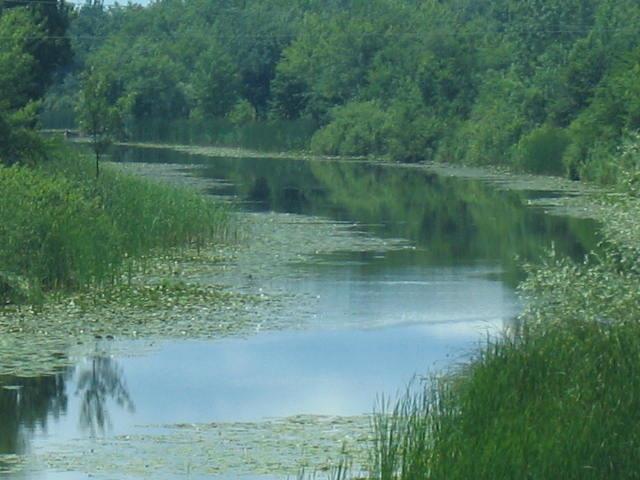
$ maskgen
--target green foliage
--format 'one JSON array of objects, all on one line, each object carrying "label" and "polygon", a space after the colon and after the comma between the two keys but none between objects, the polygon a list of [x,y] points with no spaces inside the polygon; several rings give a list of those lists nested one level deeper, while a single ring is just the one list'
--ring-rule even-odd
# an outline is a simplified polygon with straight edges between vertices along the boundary
[{"label": "green foliage", "polygon": [[250,123],[256,120],[256,112],[253,106],[246,100],[242,99],[235,104],[229,112],[228,115],[229,120],[235,125],[241,125],[245,124]]},{"label": "green foliage", "polygon": [[[91,285],[120,282],[128,259],[152,253],[156,249],[167,249],[184,245],[203,245],[207,242],[224,239],[228,230],[228,218],[225,210],[196,192],[184,191],[106,170],[99,183],[92,180],[91,164],[84,158],[63,151],[60,157],[35,170],[22,167],[0,167],[0,190],[3,200],[0,206],[0,237],[4,239],[0,246],[1,286],[4,301],[16,299],[16,291],[84,288]],[[19,287],[26,282],[27,287]]]},{"label": "green foliage", "polygon": [[[300,23],[307,1],[268,0],[257,2],[234,2],[230,4],[225,1],[207,2],[216,19],[212,25],[219,43],[225,46],[230,57],[236,66],[240,81],[240,96],[250,103],[260,118],[266,118],[271,100],[271,83],[274,78],[277,64],[281,59],[282,51],[292,40],[300,29]],[[194,5],[191,15],[200,15],[199,9]],[[325,9],[328,7],[319,2],[315,8]],[[187,24],[186,29],[191,28],[191,24]]]},{"label": "green foliage", "polygon": [[[158,2],[143,9],[136,5],[106,7],[100,2],[89,2],[77,11],[71,30],[76,59],[71,75],[79,77],[87,70],[114,75],[118,79],[113,88],[114,102],[124,97],[128,106],[127,125],[134,127],[155,117],[166,120],[192,118],[196,120],[225,116],[237,102],[244,99],[250,103],[259,118],[266,116],[271,84],[283,47],[290,42],[289,35],[300,12],[279,0],[256,3],[201,2],[194,0],[181,5],[177,2]],[[57,93],[62,96],[71,96],[73,82],[68,82],[69,86]]]},{"label": "green foliage", "polygon": [[527,319],[541,324],[574,322],[578,319],[590,322],[609,324],[619,324],[634,321],[640,314],[637,287],[640,277],[639,252],[635,245],[615,244],[610,243],[603,246],[604,254],[589,256],[582,265],[552,256],[540,267],[530,269],[528,279],[521,287],[524,293],[533,300],[528,307],[526,314]]},{"label": "green foliage", "polygon": [[70,52],[68,40],[65,35],[68,24],[68,10],[64,2],[29,2],[11,1],[0,2],[0,94],[0,164],[11,165],[19,162],[32,164],[39,160],[46,158],[45,143],[33,130],[36,125],[40,98],[51,81],[55,70],[69,60]]},{"label": "green foliage", "polygon": [[87,60],[91,53],[98,49],[102,43],[103,37],[108,34],[111,26],[108,12],[104,7],[104,3],[100,0],[88,0],[82,7],[75,10],[69,29],[69,35],[72,47],[73,55],[73,70],[81,70],[85,68]]},{"label": "green foliage", "polygon": [[31,162],[43,157],[43,144],[31,130],[35,123],[38,105],[32,95],[31,87],[37,79],[37,60],[29,50],[29,46],[43,38],[45,34],[29,12],[23,9],[13,9],[0,14],[0,36],[3,40],[0,44],[0,163],[11,164],[26,160]]},{"label": "green foliage", "polygon": [[620,166],[620,176],[617,182],[620,185],[630,194],[636,197],[640,196],[640,131],[635,131],[626,135],[619,150],[618,155]]},{"label": "green foliage", "polygon": [[0,45],[0,104],[3,108],[15,110],[24,107],[33,97],[29,87],[38,79],[36,70],[37,60],[28,49],[33,42],[44,38],[45,33],[26,10],[20,9],[15,9],[4,13],[0,17],[0,34],[2,38]]},{"label": "green foliage", "polygon": [[89,196],[96,197],[122,235],[119,255],[128,257],[143,255],[157,248],[166,249],[186,245],[201,246],[210,241],[221,241],[226,239],[229,233],[228,212],[226,208],[217,204],[198,192],[183,188],[177,188],[107,169],[99,182],[90,181],[91,165],[86,159],[71,156],[60,160],[50,167],[53,174],[71,180]]},{"label": "green foliage", "polygon": [[[9,33],[3,34],[2,44],[10,37],[13,42],[17,36],[22,36],[26,28],[28,35],[23,37],[25,53],[32,57],[34,61],[33,68],[30,73],[30,79],[23,78],[21,85],[27,91],[30,98],[38,98],[44,95],[46,89],[51,83],[58,69],[67,65],[70,61],[72,55],[70,41],[66,34],[69,27],[71,12],[71,7],[62,0],[43,1],[21,0],[4,0],[0,5],[0,24],[10,25]],[[0,32],[4,29],[0,25]]]},{"label": "green foliage", "polygon": [[96,160],[96,178],[99,174],[99,164],[100,156],[105,153],[112,141],[123,135],[123,99],[119,99],[114,106],[109,100],[109,94],[112,87],[112,81],[109,77],[96,73],[90,73],[84,79],[80,96],[77,106],[78,121],[82,130],[89,136]]},{"label": "green foliage", "polygon": [[322,15],[310,14],[305,16],[303,22],[304,28],[291,46],[283,52],[283,59],[278,65],[276,81],[278,88],[275,99],[275,109],[285,112],[290,118],[306,113],[318,118],[325,116],[331,107],[343,104],[357,96],[359,89],[366,84],[369,69],[376,53],[384,46],[385,39],[375,24],[373,18],[356,18],[345,12],[328,19]]},{"label": "green foliage", "polygon": [[[77,56],[73,74],[77,77],[87,70],[113,76],[110,102],[126,104],[125,121],[131,132],[139,132],[151,121],[161,119],[167,130],[190,118],[194,124],[228,116],[235,125],[259,120],[313,119],[321,127],[313,146],[320,151],[386,155],[399,161],[441,160],[480,164],[501,164],[538,173],[560,174],[607,183],[617,182],[624,176],[613,159],[627,132],[640,128],[638,78],[640,4],[633,0],[454,0],[419,2],[408,0],[343,1],[269,0],[258,2],[188,0],[184,2],[156,2],[143,9],[135,5],[107,7],[93,1],[77,11],[71,28]],[[77,81],[67,81],[53,96],[70,96]],[[47,106],[64,110],[69,102],[48,99]],[[375,123],[363,113],[369,104],[376,106]]]},{"label": "green foliage", "polygon": [[283,62],[278,65],[276,76],[271,84],[272,93],[271,106],[271,114],[277,118],[290,119],[296,119],[306,114],[309,95],[308,91],[310,89],[304,80],[292,72],[287,71],[289,67],[285,67]]},{"label": "green foliage", "polygon": [[388,140],[388,147],[386,152],[392,160],[404,162],[417,162],[434,156],[440,141],[446,130],[446,121],[433,113],[416,101],[417,95],[395,100],[390,106],[386,120]]},{"label": "green foliage", "polygon": [[384,152],[386,148],[387,137],[386,116],[382,110],[373,102],[363,102],[361,103],[351,103],[335,109],[333,113],[334,120],[314,135],[312,140],[311,147],[315,152],[332,155],[348,155],[346,156],[377,154]]},{"label": "green foliage", "polygon": [[46,144],[32,128],[35,121],[37,105],[36,103],[30,103],[23,108],[17,111],[3,111],[0,107],[0,164],[10,165],[18,163],[33,164],[47,157],[46,150]]},{"label": "green foliage", "polygon": [[458,159],[471,164],[509,164],[512,160],[512,149],[528,126],[526,111],[530,91],[521,79],[514,72],[510,72],[506,75],[494,77],[482,87],[481,91],[467,121],[463,122],[455,132],[450,158]]},{"label": "green foliage", "polygon": [[565,162],[582,177],[604,183],[615,183],[619,174],[615,159],[615,151],[624,140],[626,132],[640,129],[640,103],[638,99],[639,91],[636,79],[640,69],[640,48],[636,50],[619,62],[602,81],[595,93],[590,105],[582,111],[570,127],[570,131],[574,145],[568,150]]},{"label": "green foliage", "polygon": [[199,58],[194,71],[191,82],[192,94],[192,100],[195,104],[193,115],[200,117],[224,117],[231,109],[237,101],[240,87],[238,74],[229,56],[216,44]]},{"label": "green foliage", "polygon": [[519,159],[519,166],[524,170],[535,173],[542,174],[551,174],[560,175],[564,173],[563,156],[571,141],[568,133],[561,129],[556,128],[549,125],[544,125],[534,130],[521,138],[517,146],[517,155]]},{"label": "green foliage", "polygon": [[93,278],[103,278],[116,258],[110,254],[113,245],[117,242],[116,234],[110,227],[109,219],[98,203],[84,197],[72,183],[61,179],[48,178],[26,169],[13,167],[0,169],[0,189],[4,200],[0,212],[3,243],[0,254],[0,263],[7,272],[27,278],[36,285],[43,288],[58,288],[88,283]]},{"label": "green foliage", "polygon": [[637,322],[609,323],[592,322],[573,317],[573,322],[523,328],[510,336],[490,341],[481,348],[472,362],[446,377],[432,380],[421,390],[409,394],[391,411],[381,411],[376,418],[376,460],[373,479],[431,479],[559,478],[576,479],[635,478],[640,435],[635,427],[638,417],[638,358],[640,354],[639,329]]},{"label": "green foliage", "polygon": [[[124,101],[129,108],[128,113],[136,120],[147,118],[169,118],[173,115],[181,116],[185,114],[187,102],[185,92],[180,86],[178,71],[178,67],[170,57],[160,47],[144,42],[139,42],[123,51],[119,49],[110,52],[114,57],[118,56],[115,64],[108,64],[98,66],[102,71],[113,72],[113,68],[117,68],[118,76],[116,86],[121,89],[118,101]],[[119,56],[124,54],[124,58]]]}]

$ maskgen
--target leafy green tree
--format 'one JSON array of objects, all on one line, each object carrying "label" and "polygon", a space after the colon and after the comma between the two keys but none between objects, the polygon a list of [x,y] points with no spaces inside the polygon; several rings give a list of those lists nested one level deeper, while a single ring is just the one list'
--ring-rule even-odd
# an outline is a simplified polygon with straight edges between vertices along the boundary
[{"label": "leafy green tree", "polygon": [[197,61],[194,72],[191,78],[191,93],[192,101],[195,105],[194,110],[194,117],[224,117],[238,101],[240,86],[239,74],[229,55],[218,45],[214,44]]},{"label": "leafy green tree", "polygon": [[30,37],[26,45],[26,51],[34,57],[36,63],[34,67],[35,77],[28,87],[29,95],[33,98],[41,97],[50,85],[57,71],[62,67],[68,65],[72,58],[71,44],[67,32],[69,27],[71,15],[71,7],[63,0],[1,0],[0,5],[0,15],[4,15],[12,10],[25,11],[29,13],[41,34]]},{"label": "leafy green tree", "polygon": [[182,83],[179,81],[180,73],[178,66],[165,54],[158,48],[152,45],[147,45],[143,42],[138,42],[132,49],[130,59],[121,74],[120,82],[124,89],[124,95],[131,98],[131,113],[136,119],[155,118],[167,118],[185,116],[187,111],[187,102]]},{"label": "leafy green tree", "polygon": [[344,106],[336,108],[332,113],[334,120],[315,134],[312,141],[312,149],[316,152],[333,155],[357,155],[380,154],[385,153],[388,134],[386,124],[386,116],[383,110],[373,102],[353,102]]},{"label": "leafy green tree", "polygon": [[467,120],[456,129],[453,145],[448,145],[453,151],[445,153],[451,157],[472,164],[511,164],[513,157],[511,149],[519,140],[523,133],[532,127],[527,116],[527,105],[531,97],[531,92],[525,83],[514,71],[503,74],[495,73],[485,81]]},{"label": "leafy green tree", "polygon": [[37,61],[28,48],[31,41],[37,41],[44,37],[44,33],[30,13],[24,9],[13,9],[0,14],[0,36],[3,40],[0,44],[0,162],[10,164],[22,161],[33,161],[44,156],[43,146],[32,130],[35,125],[38,105],[32,95],[31,85],[37,81]]},{"label": "leafy green tree", "polygon": [[0,100],[4,105],[4,107],[12,110],[21,108],[33,99],[31,85],[37,81],[37,60],[29,50],[29,46],[33,41],[37,42],[45,37],[45,33],[37,24],[34,18],[25,9],[15,9],[3,13],[0,17],[0,32],[2,40],[0,44]]},{"label": "leafy green tree", "polygon": [[[333,106],[342,105],[356,97],[358,93],[367,83],[368,73],[375,55],[385,44],[384,36],[377,30],[377,26],[369,19],[354,18],[343,12],[328,20],[320,15],[308,14],[303,21],[304,29],[296,39],[294,43],[284,51],[282,60],[278,66],[274,83],[277,87],[274,96],[275,110],[285,112],[287,117],[294,117],[309,114],[316,118],[323,118]],[[294,99],[290,99],[290,94],[295,94]]]},{"label": "leafy green tree", "polygon": [[100,173],[100,158],[106,151],[113,141],[123,133],[123,119],[120,98],[119,103],[114,104],[109,101],[110,82],[108,78],[98,73],[91,73],[85,77],[77,108],[78,118],[81,129],[88,135],[95,155],[96,179]]},{"label": "leafy green tree", "polygon": [[84,68],[88,57],[91,53],[99,49],[103,42],[103,37],[107,36],[111,31],[111,23],[112,17],[106,9],[102,0],[87,0],[84,4],[75,11],[69,29],[69,35],[74,56],[73,60],[75,69],[80,69]]},{"label": "leafy green tree", "polygon": [[270,105],[272,83],[284,49],[293,41],[299,29],[299,20],[303,14],[300,5],[306,3],[299,0],[267,0],[258,2],[247,2],[243,1],[233,2],[231,7],[225,2],[219,7],[217,17],[213,24],[217,34],[219,44],[224,45],[237,68],[240,82],[240,92],[243,98],[249,101],[260,117],[265,117]]},{"label": "leafy green tree", "polygon": [[534,66],[538,56],[551,46],[555,44],[569,45],[578,38],[585,35],[593,21],[595,7],[599,0],[497,0],[490,3],[489,8],[493,16],[499,19],[499,23],[505,37],[516,45],[519,52],[518,63],[526,67]]}]

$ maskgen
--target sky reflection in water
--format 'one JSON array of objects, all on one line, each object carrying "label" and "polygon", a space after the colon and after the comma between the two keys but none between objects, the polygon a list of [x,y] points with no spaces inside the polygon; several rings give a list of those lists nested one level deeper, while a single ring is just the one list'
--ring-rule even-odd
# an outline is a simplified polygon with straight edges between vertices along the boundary
[{"label": "sky reflection in water", "polygon": [[[214,341],[187,341],[162,344],[149,355],[107,360],[85,359],[67,384],[69,403],[66,418],[49,428],[49,438],[73,438],[79,434],[124,434],[136,425],[209,422],[216,421],[248,421],[301,414],[354,415],[370,413],[378,394],[394,395],[416,375],[443,368],[462,359],[487,332],[496,333],[519,308],[513,291],[497,280],[486,278],[487,269],[482,266],[455,269],[408,267],[374,276],[363,273],[358,265],[324,264],[321,273],[282,287],[316,296],[318,318],[312,330],[299,332],[257,332],[252,337]],[[101,408],[87,402],[86,390],[106,392]],[[93,409],[93,415],[87,415],[87,404]]]},{"label": "sky reflection in water", "polygon": [[[45,400],[32,403],[43,406],[33,417],[49,419],[46,429],[37,427],[45,422],[22,420],[22,428],[0,429],[7,438],[0,445],[0,453],[13,453],[29,448],[45,448],[51,442],[106,435],[128,434],[138,426],[221,421],[249,421],[300,414],[356,415],[370,413],[379,394],[395,396],[417,374],[427,374],[462,361],[487,332],[496,333],[520,308],[510,280],[505,283],[505,271],[513,281],[514,255],[530,256],[556,240],[562,250],[580,255],[592,242],[589,223],[542,217],[540,213],[527,212],[512,194],[497,194],[472,184],[411,175],[415,191],[399,187],[407,184],[406,172],[392,172],[359,166],[309,166],[300,161],[268,167],[266,160],[248,161],[206,159],[210,166],[204,173],[236,184],[219,192],[262,202],[260,209],[321,215],[372,224],[380,211],[395,220],[369,229],[376,234],[407,238],[419,248],[380,255],[374,252],[321,256],[307,263],[290,266],[299,273],[290,280],[277,280],[277,290],[310,296],[314,319],[308,331],[258,332],[249,337],[214,341],[178,341],[159,344],[149,355],[121,358],[85,358],[73,370],[52,381],[42,380],[42,397],[58,396],[60,401]],[[379,191],[370,203],[349,202],[349,192],[360,189],[359,180],[368,176],[390,175],[381,185],[398,185],[398,190]],[[16,392],[0,391],[0,422],[17,417]],[[46,474],[46,478],[86,478],[70,474]],[[416,189],[431,186],[427,198]],[[25,393],[37,397],[33,384]],[[482,220],[485,211],[497,219]],[[49,412],[47,405],[65,405]]]}]

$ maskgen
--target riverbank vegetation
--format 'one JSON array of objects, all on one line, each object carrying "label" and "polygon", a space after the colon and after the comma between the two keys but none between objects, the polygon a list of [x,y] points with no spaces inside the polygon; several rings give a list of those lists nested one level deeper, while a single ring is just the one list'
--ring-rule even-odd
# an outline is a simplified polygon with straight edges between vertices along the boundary
[{"label": "riverbank vegetation", "polygon": [[227,209],[197,192],[165,185],[106,169],[97,181],[90,158],[61,149],[49,162],[34,168],[17,166],[0,168],[0,189],[3,199],[0,209],[0,230],[3,241],[0,247],[0,256],[3,302],[19,300],[42,291],[64,289],[75,289],[96,285],[112,285],[126,281],[126,272],[132,261],[144,256],[178,247],[199,247],[228,237],[230,226]]},{"label": "riverbank vegetation", "polygon": [[85,156],[37,134],[38,113],[45,91],[61,76],[60,69],[68,65],[72,56],[71,45],[67,34],[73,10],[63,2],[8,1],[0,3],[0,107],[0,266],[0,300],[1,304],[32,300],[47,291],[82,289],[90,286],[119,284],[134,259],[177,247],[198,247],[225,237],[229,228],[229,218],[226,209],[197,193],[178,189],[110,171],[97,179]]},{"label": "riverbank vegetation", "polygon": [[[640,6],[633,0],[539,0],[524,3],[516,0],[448,0],[443,2],[396,0],[322,2],[269,0],[264,2],[236,2],[162,1],[143,8],[136,5],[108,7],[94,1],[76,10],[71,25],[71,41],[76,54],[72,73],[59,82],[45,101],[50,122],[70,120],[77,92],[95,76],[109,88],[103,89],[109,105],[120,109],[130,135],[161,136],[174,137],[174,128],[156,120],[171,118],[184,128],[185,122],[194,122],[203,130],[216,131],[224,123],[243,127],[261,122],[308,121],[317,128],[297,132],[313,136],[306,144],[318,152],[342,155],[381,155],[399,161],[433,160],[481,165],[498,164],[537,173],[549,173],[621,186],[638,171],[636,163],[626,161],[620,150],[640,127],[637,100]],[[223,137],[212,133],[206,139],[224,142]]]},{"label": "riverbank vegetation", "polygon": [[557,478],[581,479],[636,478],[640,437],[636,428],[638,406],[637,385],[639,347],[637,322],[598,323],[572,317],[568,323],[528,326],[516,335],[489,343],[478,354],[478,358],[454,375],[435,380],[421,392],[412,394],[401,401],[389,418],[381,414],[377,419],[376,467],[374,479],[434,479]]}]

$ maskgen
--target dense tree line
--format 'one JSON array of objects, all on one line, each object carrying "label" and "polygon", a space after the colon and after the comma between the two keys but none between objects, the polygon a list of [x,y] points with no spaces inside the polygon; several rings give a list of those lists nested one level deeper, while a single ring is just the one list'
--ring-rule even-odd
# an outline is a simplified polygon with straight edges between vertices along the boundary
[{"label": "dense tree line", "polygon": [[59,101],[78,87],[79,79],[90,85],[91,79],[99,76],[105,101],[121,113],[123,124],[133,125],[151,118],[207,120],[224,116],[239,124],[261,119],[314,118],[320,126],[310,144],[318,152],[349,155],[378,154],[400,161],[437,160],[484,164],[503,164],[536,172],[555,173],[605,182],[620,182],[635,174],[637,157],[619,153],[634,142],[640,124],[640,4],[634,0],[331,0],[266,0],[258,2],[239,0],[160,0],[145,8],[134,5],[107,8],[94,1],[77,10],[70,29],[76,56],[74,73],[49,101]]}]

